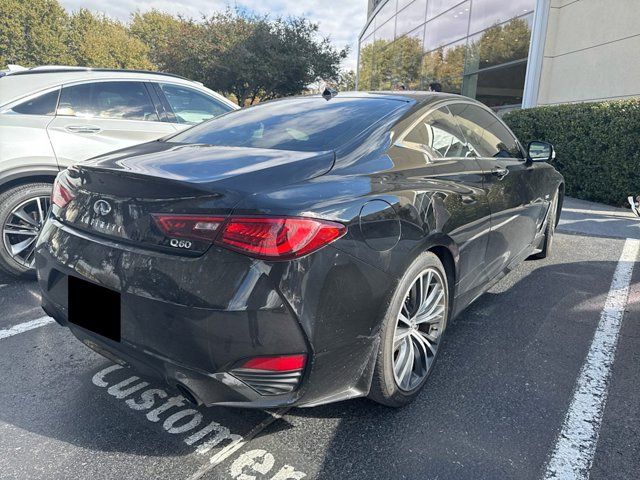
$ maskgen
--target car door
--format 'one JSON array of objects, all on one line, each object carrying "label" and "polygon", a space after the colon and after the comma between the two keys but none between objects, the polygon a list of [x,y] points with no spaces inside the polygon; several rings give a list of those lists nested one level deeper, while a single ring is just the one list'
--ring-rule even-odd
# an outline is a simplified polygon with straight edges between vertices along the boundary
[{"label": "car door", "polygon": [[169,121],[173,122],[178,130],[182,130],[194,125],[223,114],[234,108],[206,94],[195,89],[183,85],[161,82],[157,83],[153,83],[155,90],[163,104],[165,112],[168,114]]},{"label": "car door", "polygon": [[487,273],[490,279],[501,272],[510,265],[523,259],[528,255],[530,246],[535,237],[546,206],[537,199],[532,187],[536,183],[536,176],[539,172],[528,163],[517,141],[505,125],[490,111],[480,106],[465,102],[459,102],[450,107],[482,170],[484,187],[487,190],[491,212],[491,231],[487,248]]},{"label": "car door", "polygon": [[174,125],[168,122],[162,122],[143,81],[126,81],[108,81],[92,82],[63,86],[54,120],[49,124],[47,129],[58,163],[61,167],[118,149],[153,140],[177,131]]},{"label": "car door", "polygon": [[422,209],[431,232],[438,231],[450,236],[459,248],[458,273],[458,292],[461,304],[470,302],[486,281],[484,261],[490,227],[490,211],[487,195],[483,185],[482,171],[477,161],[470,153],[463,135],[447,106],[437,108],[427,107],[427,112],[420,115],[417,121],[400,140],[397,144],[404,148],[393,155],[404,157],[416,166],[406,173],[410,178],[419,179],[427,189],[429,197],[427,206]]}]

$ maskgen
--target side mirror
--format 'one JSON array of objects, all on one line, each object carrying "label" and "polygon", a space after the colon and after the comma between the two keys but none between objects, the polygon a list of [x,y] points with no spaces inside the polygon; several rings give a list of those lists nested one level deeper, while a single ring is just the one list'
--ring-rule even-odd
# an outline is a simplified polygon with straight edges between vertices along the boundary
[{"label": "side mirror", "polygon": [[533,141],[528,144],[527,149],[527,153],[529,161],[538,162],[545,162],[550,161],[556,158],[555,150],[552,144],[546,142],[538,141]]}]

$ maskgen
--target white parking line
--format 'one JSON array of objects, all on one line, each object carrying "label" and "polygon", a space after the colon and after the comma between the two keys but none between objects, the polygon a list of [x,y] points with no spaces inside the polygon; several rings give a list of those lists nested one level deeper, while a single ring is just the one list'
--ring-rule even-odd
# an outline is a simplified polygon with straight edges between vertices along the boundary
[{"label": "white parking line", "polygon": [[46,316],[34,320],[18,324],[14,326],[4,330],[0,330],[0,339],[7,338],[33,329],[41,327],[54,322],[54,319],[48,316]]},{"label": "white parking line", "polygon": [[588,479],[596,449],[601,424],[608,393],[608,385],[615,356],[617,343],[628,296],[634,265],[640,251],[640,240],[627,239],[612,279],[611,286],[591,345],[577,382],[573,397],[554,450],[546,469],[544,479]]}]

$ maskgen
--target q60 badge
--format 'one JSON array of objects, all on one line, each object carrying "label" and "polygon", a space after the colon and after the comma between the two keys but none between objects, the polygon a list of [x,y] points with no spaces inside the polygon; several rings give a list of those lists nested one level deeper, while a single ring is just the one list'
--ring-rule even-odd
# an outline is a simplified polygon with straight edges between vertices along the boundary
[{"label": "q60 badge", "polygon": [[170,240],[170,245],[173,247],[179,248],[190,249],[192,245],[192,242],[187,240],[171,239]]}]

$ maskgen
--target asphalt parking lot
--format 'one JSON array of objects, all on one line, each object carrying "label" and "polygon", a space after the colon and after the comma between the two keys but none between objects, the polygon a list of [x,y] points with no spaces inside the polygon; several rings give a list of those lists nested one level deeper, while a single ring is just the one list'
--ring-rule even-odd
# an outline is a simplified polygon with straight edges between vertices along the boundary
[{"label": "asphalt parking lot", "polygon": [[[316,408],[267,411],[190,407],[177,393],[115,365],[86,348],[65,329],[43,317],[35,284],[0,276],[0,363],[3,380],[0,386],[0,478],[100,478],[119,479],[200,478],[274,479],[327,478],[374,479],[532,479],[553,478],[547,467],[551,459],[564,455],[559,441],[564,437],[568,411],[581,416],[586,408],[574,400],[580,390],[582,374],[598,336],[602,315],[609,315],[612,279],[619,275],[621,253],[629,251],[626,238],[640,239],[640,223],[619,211],[572,200],[565,208],[551,259],[525,262],[449,325],[442,355],[425,391],[414,404],[400,410],[386,409],[364,398]],[[603,387],[594,397],[607,400],[598,437],[591,438],[595,451],[586,454],[592,466],[580,478],[605,479],[637,479],[640,468],[640,268],[634,268],[618,336],[615,361]],[[627,272],[639,260],[626,261]]]}]

